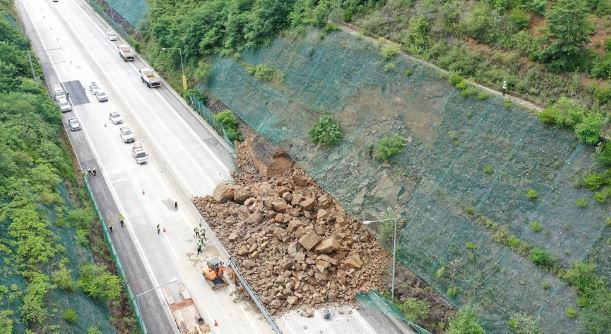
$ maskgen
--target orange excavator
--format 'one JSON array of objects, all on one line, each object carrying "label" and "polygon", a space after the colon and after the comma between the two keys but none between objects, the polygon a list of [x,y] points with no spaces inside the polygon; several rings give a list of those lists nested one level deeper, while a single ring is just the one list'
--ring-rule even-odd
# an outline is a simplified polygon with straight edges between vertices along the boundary
[{"label": "orange excavator", "polygon": [[223,262],[216,258],[212,258],[207,260],[207,267],[204,268],[202,274],[206,280],[213,290],[227,286],[228,282],[224,276],[225,272],[231,277],[233,276],[233,271],[232,269],[224,266]]}]

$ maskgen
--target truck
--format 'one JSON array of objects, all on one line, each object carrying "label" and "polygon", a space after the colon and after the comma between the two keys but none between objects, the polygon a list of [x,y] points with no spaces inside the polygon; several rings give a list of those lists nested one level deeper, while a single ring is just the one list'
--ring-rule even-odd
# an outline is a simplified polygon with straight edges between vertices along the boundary
[{"label": "truck", "polygon": [[146,164],[147,162],[147,155],[142,146],[141,143],[136,143],[132,148],[132,154],[137,164]]},{"label": "truck", "polygon": [[151,88],[160,87],[161,83],[160,79],[156,72],[153,69],[149,68],[143,68],[139,70],[142,82],[146,84],[148,88]]},{"label": "truck", "polygon": [[135,55],[130,46],[126,44],[121,44],[119,45],[118,46],[119,54],[121,57],[125,62],[129,61],[133,61],[135,59]]}]

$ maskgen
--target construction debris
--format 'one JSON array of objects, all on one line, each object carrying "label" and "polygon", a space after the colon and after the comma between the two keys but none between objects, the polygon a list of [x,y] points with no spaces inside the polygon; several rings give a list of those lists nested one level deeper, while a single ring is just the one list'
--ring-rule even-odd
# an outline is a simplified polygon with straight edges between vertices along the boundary
[{"label": "construction debris", "polygon": [[[301,169],[286,161],[287,157],[277,153],[265,155],[266,159],[256,158],[254,164],[252,154],[261,150],[250,147],[260,141],[250,138],[238,146],[237,162],[240,172],[234,175],[235,184],[220,184],[211,196],[195,199],[195,205],[206,219],[240,268],[248,281],[272,314],[306,306],[321,306],[325,304],[352,303],[357,292],[369,291],[383,286],[385,282],[384,275],[388,262],[388,254],[360,222],[351,218],[342,207],[311,180]],[[263,176],[258,171],[263,169],[267,175],[273,170],[273,176]],[[264,160],[275,168],[262,166]]]}]

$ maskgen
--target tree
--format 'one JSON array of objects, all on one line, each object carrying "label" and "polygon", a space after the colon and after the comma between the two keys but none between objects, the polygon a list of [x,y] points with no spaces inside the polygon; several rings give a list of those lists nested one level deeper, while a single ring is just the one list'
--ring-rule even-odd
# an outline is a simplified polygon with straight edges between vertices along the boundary
[{"label": "tree", "polygon": [[558,0],[554,4],[546,16],[548,27],[545,37],[547,44],[546,48],[542,51],[540,57],[543,62],[548,63],[551,68],[558,70],[565,71],[574,69],[584,58],[585,50],[584,46],[589,42],[588,34],[590,27],[590,23],[586,20],[587,12],[582,0]]},{"label": "tree", "polygon": [[450,321],[448,327],[446,334],[484,334],[485,332],[482,326],[478,322],[477,315],[473,306],[469,305],[464,305],[459,311]]}]

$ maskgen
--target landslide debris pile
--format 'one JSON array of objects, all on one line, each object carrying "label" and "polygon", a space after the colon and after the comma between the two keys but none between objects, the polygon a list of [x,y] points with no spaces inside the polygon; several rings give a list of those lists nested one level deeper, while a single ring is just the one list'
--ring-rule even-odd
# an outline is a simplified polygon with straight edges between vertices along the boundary
[{"label": "landslide debris pile", "polygon": [[240,154],[253,151],[246,148],[254,142],[250,139],[238,147],[238,165],[241,172],[235,175],[235,184],[219,184],[211,197],[195,198],[195,204],[239,266],[243,273],[272,315],[295,307],[334,303],[349,303],[353,301],[356,293],[375,289],[383,285],[383,277],[388,261],[388,254],[360,222],[350,218],[344,209],[298,168],[290,166],[273,176],[265,177],[256,174],[253,162],[249,154]]}]

